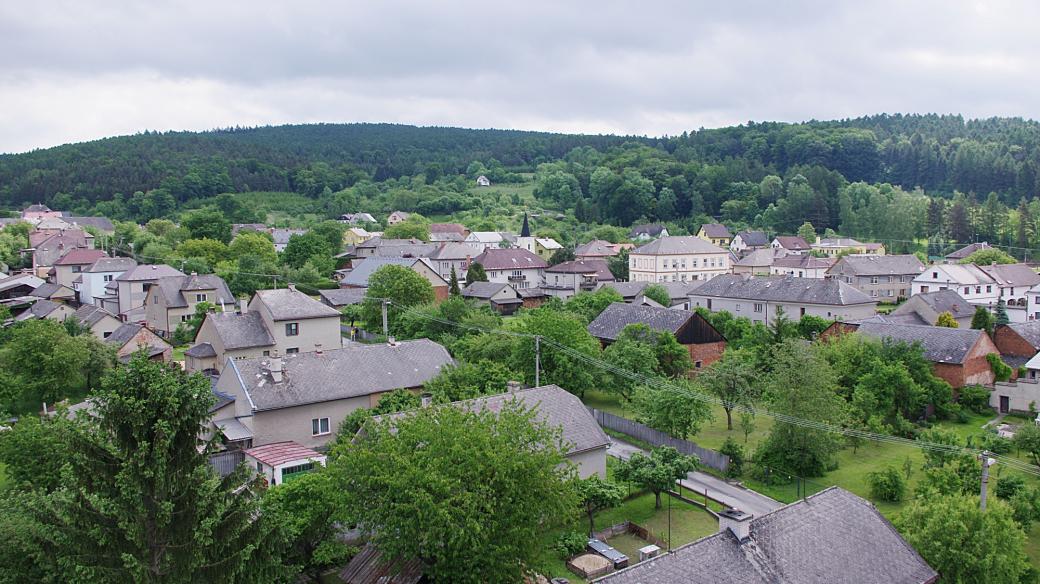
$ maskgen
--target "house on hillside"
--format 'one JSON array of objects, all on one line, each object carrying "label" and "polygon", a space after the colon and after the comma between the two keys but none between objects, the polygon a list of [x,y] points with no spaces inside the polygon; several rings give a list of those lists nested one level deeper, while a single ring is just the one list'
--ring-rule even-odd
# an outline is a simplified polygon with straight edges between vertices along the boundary
[{"label": "house on hillside", "polygon": [[886,316],[886,320],[908,324],[935,325],[940,315],[944,312],[949,312],[961,328],[970,328],[970,323],[976,309],[953,290],[943,290],[914,295]]},{"label": "house on hillside", "polygon": [[625,327],[634,324],[644,324],[656,331],[672,333],[680,344],[687,348],[695,370],[707,367],[721,358],[726,346],[726,338],[698,313],[691,311],[622,303],[613,303],[591,322],[587,327],[590,334],[598,339],[604,347],[616,341]]},{"label": "house on hillside", "polygon": [[565,299],[569,298],[583,291],[591,292],[606,282],[613,282],[614,278],[605,260],[600,259],[596,260],[577,260],[565,262],[546,268],[544,274],[544,283],[543,287],[547,295]]},{"label": "house on hillside", "polygon": [[80,230],[67,229],[52,233],[48,232],[36,232],[30,233],[30,250],[32,254],[32,265],[33,273],[40,277],[46,277],[52,266],[64,255],[75,249],[93,249],[93,236]]},{"label": "house on hillside", "polygon": [[808,254],[811,250],[809,243],[799,236],[778,236],[771,242],[771,247],[776,250],[782,251],[788,254]]},{"label": "house on hillside", "polygon": [[393,211],[388,217],[387,221],[387,225],[391,226],[407,221],[411,214],[407,212],[399,211]]},{"label": "house on hillside", "polygon": [[227,418],[213,420],[211,424],[214,430],[223,434],[229,447],[254,447],[279,442],[292,441],[309,448],[323,448],[331,440],[343,419],[356,409],[376,407],[382,395],[396,389],[418,390],[453,362],[445,347],[426,339],[370,345],[352,344],[348,347],[279,356],[228,359],[216,384],[216,390],[233,398],[234,405]]},{"label": "house on hillside", "polygon": [[729,248],[732,252],[740,254],[749,251],[764,249],[770,247],[770,242],[768,237],[765,232],[759,231],[743,231],[734,236]]},{"label": "house on hillside", "polygon": [[481,175],[476,178],[476,182],[477,186],[482,187],[488,187],[492,185],[490,181],[485,175]]},{"label": "house on hillside", "polygon": [[940,576],[903,538],[873,504],[839,487],[831,487],[756,518],[735,508],[719,512],[719,532],[592,581],[597,584],[669,584],[692,583],[733,584],[833,584],[837,583],[936,584]]},{"label": "house on hillside", "polygon": [[835,257],[846,254],[885,255],[885,250],[882,244],[874,243],[863,243],[851,238],[823,238],[817,237],[815,242],[810,244],[811,250],[820,252],[828,256]]},{"label": "house on hillside", "polygon": [[363,224],[367,223],[374,224],[379,222],[369,213],[352,213],[340,215],[338,221],[352,225]]},{"label": "house on hillside", "polygon": [[513,287],[505,283],[483,282],[474,282],[461,289],[461,297],[488,303],[491,308],[502,315],[510,315],[523,305],[523,300]]},{"label": "house on hillside", "polygon": [[1009,318],[1014,322],[1025,322],[1028,318],[1028,297],[1030,289],[1040,284],[1040,275],[1026,264],[1011,264],[983,266],[971,264],[936,264],[930,266],[913,281],[914,294],[949,289],[956,291],[967,301],[973,305],[981,305],[993,309],[1001,299],[1007,304]]},{"label": "house on hillside", "polygon": [[17,315],[14,320],[17,322],[36,319],[51,319],[59,322],[63,322],[74,314],[74,310],[67,304],[44,299],[40,299],[36,301],[26,310]]},{"label": "house on hillside", "polygon": [[161,278],[172,276],[186,276],[181,271],[164,264],[141,264],[127,270],[105,285],[106,294],[102,301],[102,307],[111,312],[118,315],[124,322],[144,322],[146,318],[145,305],[148,289]]},{"label": "house on hillside", "polygon": [[45,282],[30,293],[31,297],[49,300],[74,305],[76,304],[76,298],[74,290],[66,286],[50,282]]},{"label": "house on hillside", "polygon": [[659,224],[645,224],[641,225],[636,225],[631,228],[629,233],[628,238],[634,241],[648,241],[660,237],[668,237],[669,235],[666,226]]},{"label": "house on hillside", "polygon": [[200,275],[193,273],[189,276],[168,276],[159,278],[146,289],[149,297],[145,307],[145,323],[155,332],[164,338],[170,338],[179,325],[191,319],[195,315],[197,304],[208,303],[221,312],[235,309],[236,299],[223,279],[215,274]]},{"label": "house on hillside", "polygon": [[851,332],[856,332],[874,338],[919,345],[923,348],[925,358],[932,362],[934,374],[948,382],[955,389],[969,385],[993,385],[994,375],[986,356],[990,354],[999,354],[998,348],[985,332],[980,330],[904,324],[889,322],[883,317],[874,317],[860,322],[835,322],[820,336],[824,337]]},{"label": "house on hillside", "polygon": [[29,221],[37,221],[48,218],[61,218],[62,212],[52,210],[44,204],[32,204],[25,208],[21,213],[22,220]]},{"label": "house on hillside", "polygon": [[279,253],[284,252],[289,243],[290,239],[294,236],[301,236],[307,233],[307,229],[274,228],[271,232],[274,248]]},{"label": "house on hillside", "polygon": [[772,248],[757,249],[749,252],[742,258],[733,263],[733,274],[769,275],[772,269],[775,258],[775,252]]},{"label": "house on hillside", "polygon": [[1040,352],[1040,321],[1035,320],[1023,323],[1011,323],[1007,325],[999,325],[994,328],[993,340],[1005,363],[1017,368],[1023,366]]},{"label": "house on hillside", "polygon": [[285,355],[338,348],[342,345],[339,311],[311,298],[293,287],[285,289],[258,290],[247,306],[243,306],[240,313],[226,312],[207,314],[195,338],[193,346],[186,352],[186,369],[190,371],[220,370],[228,360],[268,356],[277,353]]},{"label": "house on hillside", "polygon": [[488,281],[498,283],[507,283],[517,289],[534,288],[542,288],[545,270],[548,266],[545,260],[526,249],[516,248],[492,248],[487,249],[473,260],[484,268]]},{"label": "house on hillside", "polygon": [[834,257],[824,258],[817,257],[807,254],[791,254],[775,257],[773,264],[770,269],[770,275],[789,276],[804,278],[822,279],[826,277],[826,272],[838,261]]},{"label": "house on hillside", "polygon": [[447,299],[449,295],[449,283],[439,275],[435,269],[430,265],[430,261],[424,258],[409,258],[369,257],[358,264],[342,278],[339,284],[343,288],[367,288],[369,284],[369,279],[374,272],[387,265],[398,265],[411,269],[429,282],[433,288],[436,301],[440,302]]},{"label": "house on hillside", "polygon": [[114,235],[115,227],[111,220],[105,217],[73,216],[63,214],[62,219],[75,228],[85,228],[90,227],[105,235]]},{"label": "house on hillside", "polygon": [[375,236],[374,234],[360,227],[350,227],[344,231],[343,244],[346,246],[355,246],[368,240]]},{"label": "house on hillside", "polygon": [[364,300],[366,292],[366,288],[337,288],[339,289],[319,290],[320,301],[324,304],[338,310],[346,306],[359,304]]},{"label": "house on hillside", "polygon": [[19,274],[0,279],[0,300],[6,300],[30,296],[35,289],[46,283],[44,280],[32,274]]},{"label": "house on hillside", "polygon": [[824,280],[784,276],[756,277],[749,278],[741,275],[724,275],[713,278],[690,291],[690,308],[704,307],[713,312],[727,311],[736,317],[745,317],[768,326],[781,312],[789,319],[798,320],[805,314],[833,320],[854,320],[867,318],[875,314],[877,301],[840,280]]},{"label": "house on hillside", "polygon": [[468,234],[464,242],[474,249],[474,254],[479,254],[488,249],[504,247],[511,247],[516,238],[514,235],[511,241],[506,235],[501,232],[493,232],[473,231]]},{"label": "house on hillside", "polygon": [[698,237],[690,236],[665,236],[632,250],[629,256],[629,280],[634,281],[661,282],[684,282],[710,279],[715,276],[729,273],[731,269],[729,252]]},{"label": "house on hillside", "polygon": [[575,258],[578,260],[601,259],[605,259],[616,256],[620,253],[619,247],[604,240],[593,240],[575,248]]},{"label": "house on hillside", "polygon": [[987,242],[980,242],[969,244],[950,253],[945,256],[945,263],[952,264],[959,263],[978,251],[992,248]]},{"label": "house on hillside", "polygon": [[902,301],[910,296],[913,281],[926,269],[923,263],[914,255],[848,255],[840,258],[826,273],[827,278],[839,279],[868,295],[883,302],[894,303]]},{"label": "house on hillside", "polygon": [[733,240],[733,236],[724,225],[716,223],[709,223],[707,224],[702,224],[697,234],[698,237],[715,245],[722,248],[729,248]]},{"label": "house on hillside", "polygon": [[465,243],[451,242],[444,242],[432,253],[428,257],[431,264],[445,281],[450,281],[452,268],[454,269],[458,280],[464,281],[470,264],[475,253],[473,247]]}]

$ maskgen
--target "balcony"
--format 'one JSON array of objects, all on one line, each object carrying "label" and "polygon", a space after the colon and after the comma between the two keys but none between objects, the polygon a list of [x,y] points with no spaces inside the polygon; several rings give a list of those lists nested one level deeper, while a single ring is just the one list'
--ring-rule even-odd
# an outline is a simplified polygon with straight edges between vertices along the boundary
[{"label": "balcony", "polygon": [[513,282],[526,281],[526,276],[522,275],[509,275],[508,277],[508,281]]}]

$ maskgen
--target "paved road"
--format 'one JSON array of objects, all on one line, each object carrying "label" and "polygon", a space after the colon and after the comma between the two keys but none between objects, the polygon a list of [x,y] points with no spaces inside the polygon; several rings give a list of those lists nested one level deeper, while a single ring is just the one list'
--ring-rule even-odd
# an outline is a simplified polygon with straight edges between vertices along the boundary
[{"label": "paved road", "polygon": [[[783,506],[783,504],[755,491],[730,484],[723,480],[703,472],[695,471],[688,474],[687,479],[680,480],[680,484],[686,489],[702,494],[706,491],[709,498],[728,506],[736,508],[758,517]],[[626,459],[636,452],[643,452],[639,447],[610,436],[611,444],[608,450],[608,454],[617,458]]]}]

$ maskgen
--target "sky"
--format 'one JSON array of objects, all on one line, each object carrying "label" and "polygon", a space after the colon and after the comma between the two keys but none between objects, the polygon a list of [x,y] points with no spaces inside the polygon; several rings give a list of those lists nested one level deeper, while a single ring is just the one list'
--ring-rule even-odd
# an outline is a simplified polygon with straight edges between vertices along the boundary
[{"label": "sky", "polygon": [[1040,78],[1029,64],[1040,61],[1040,35],[1036,34],[1040,2],[886,1],[855,2],[794,0],[753,2],[524,0],[519,2],[469,1],[215,1],[49,1],[0,3],[0,152],[15,152],[149,130],[203,130],[222,127],[322,122],[388,122],[430,125],[643,135],[675,135],[684,131],[756,121],[795,121],[842,118],[881,113],[959,113],[969,117],[1014,116],[1040,119]]}]

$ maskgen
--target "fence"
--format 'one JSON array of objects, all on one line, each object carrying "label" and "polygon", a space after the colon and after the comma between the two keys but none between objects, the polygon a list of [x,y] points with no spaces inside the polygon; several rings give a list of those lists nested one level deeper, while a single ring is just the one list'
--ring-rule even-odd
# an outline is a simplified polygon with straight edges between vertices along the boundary
[{"label": "fence", "polygon": [[729,457],[716,451],[704,448],[692,442],[675,438],[663,432],[653,429],[634,421],[592,408],[588,408],[600,426],[622,433],[655,446],[667,446],[672,447],[684,454],[697,456],[702,464],[722,472],[728,469]]},{"label": "fence", "polygon": [[220,477],[224,477],[232,473],[238,466],[244,462],[244,453],[240,450],[230,450],[210,455],[209,461]]}]

